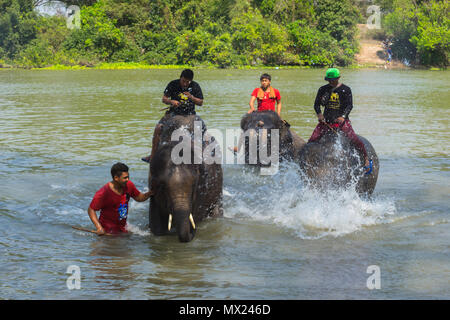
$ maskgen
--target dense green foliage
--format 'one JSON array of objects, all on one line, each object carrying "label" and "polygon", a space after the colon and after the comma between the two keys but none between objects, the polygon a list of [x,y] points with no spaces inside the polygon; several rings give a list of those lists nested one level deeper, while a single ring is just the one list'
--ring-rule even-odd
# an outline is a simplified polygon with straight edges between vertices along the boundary
[{"label": "dense green foliage", "polygon": [[394,56],[399,59],[408,61],[413,64],[430,65],[445,67],[449,66],[450,50],[450,6],[448,0],[411,1],[409,0],[380,0],[380,3],[386,13],[383,19],[383,28],[386,36],[392,39],[392,48]]},{"label": "dense green foliage", "polygon": [[[221,67],[271,65],[304,65],[308,66],[351,65],[358,48],[356,24],[364,21],[361,1],[355,0],[130,0],[85,0],[63,1],[67,6],[74,4],[80,6],[81,28],[69,29],[63,16],[45,16],[37,14],[33,9],[36,4],[45,1],[29,0],[0,0],[0,60],[9,61],[17,65],[42,67],[56,64],[73,65],[89,65],[104,62],[133,62],[149,64],[215,65]],[[448,2],[435,0],[427,1],[416,1],[419,5],[414,5],[408,0],[378,0],[386,14],[383,21],[386,35],[396,40],[393,49],[397,57],[419,63],[448,65],[449,36]]]}]

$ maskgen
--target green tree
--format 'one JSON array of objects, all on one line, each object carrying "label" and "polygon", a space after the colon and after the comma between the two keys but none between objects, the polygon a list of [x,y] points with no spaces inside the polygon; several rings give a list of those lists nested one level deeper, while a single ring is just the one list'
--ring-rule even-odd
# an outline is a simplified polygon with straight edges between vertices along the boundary
[{"label": "green tree", "polygon": [[344,39],[353,40],[357,30],[356,25],[360,17],[360,14],[357,9],[352,3],[351,0],[343,0],[339,1],[331,0],[322,0],[317,2],[315,9],[317,20],[317,28],[322,31],[327,32],[337,40],[340,41]]},{"label": "green tree", "polygon": [[229,33],[224,33],[218,37],[213,40],[209,49],[209,56],[212,62],[222,68],[230,66],[234,64],[233,57],[232,38]]},{"label": "green tree", "polygon": [[252,65],[268,64],[266,65],[283,64],[285,59],[285,54],[289,45],[287,31],[274,22],[266,20],[257,9],[249,9],[245,14],[235,17],[231,22],[231,30],[233,47],[237,54],[247,56]]},{"label": "green tree", "polygon": [[394,56],[401,60],[405,59],[414,64],[435,65],[445,67],[449,65],[450,35],[449,5],[447,1],[439,1],[435,0],[410,2],[405,0],[393,0],[393,4],[394,10],[386,15],[383,20],[383,27],[385,28],[387,36],[391,38],[393,43],[392,48]]},{"label": "green tree", "polygon": [[315,28],[310,26],[305,20],[297,20],[287,26],[292,45],[292,51],[299,56],[300,62],[303,65],[319,66],[330,65],[334,63],[339,52],[338,41],[328,34],[320,31]]},{"label": "green tree", "polygon": [[0,46],[6,58],[13,59],[19,52],[22,49],[35,38],[37,34],[36,25],[36,15],[33,11],[33,2],[30,0],[0,0]]},{"label": "green tree", "polygon": [[204,27],[199,27],[193,31],[189,30],[185,31],[183,34],[177,37],[177,50],[178,62],[182,64],[198,64],[205,61],[208,61],[208,56],[211,43],[213,39],[212,34],[207,31]]},{"label": "green tree", "polygon": [[415,46],[410,41],[411,36],[415,35],[417,28],[417,22],[415,14],[415,9],[413,4],[405,1],[401,4],[397,3],[398,5],[393,12],[386,15],[383,20],[383,26],[386,31],[387,36],[392,39],[392,47],[391,47],[395,57],[401,60],[407,60],[414,63],[416,59],[416,55],[417,51]]},{"label": "green tree", "polygon": [[91,6],[82,7],[80,14],[81,14],[81,29],[74,29],[64,43],[64,48],[67,50],[75,50],[84,53],[91,53],[96,55],[100,60],[107,61],[117,52],[125,48],[127,44],[125,36],[121,30],[115,26],[116,20],[111,20],[106,13],[106,2],[102,1],[98,1],[97,3]]},{"label": "green tree", "polygon": [[315,18],[314,11],[314,0],[259,0],[255,2],[259,8],[263,16],[273,19],[279,23],[288,24],[300,19],[308,21],[310,23],[314,22]]},{"label": "green tree", "polygon": [[417,14],[418,24],[416,34],[412,35],[410,41],[416,46],[421,64],[428,65],[436,65],[444,67],[448,66],[449,62],[450,44],[450,30],[449,3],[446,1],[432,1],[423,4]]}]

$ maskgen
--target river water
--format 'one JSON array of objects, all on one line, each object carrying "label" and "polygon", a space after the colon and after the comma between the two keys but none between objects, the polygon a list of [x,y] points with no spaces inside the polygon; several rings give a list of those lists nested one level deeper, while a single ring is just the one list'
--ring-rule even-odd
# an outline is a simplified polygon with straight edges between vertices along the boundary
[{"label": "river water", "polygon": [[[166,84],[179,76],[181,70],[0,71],[0,173],[3,183],[0,199],[0,299],[419,299],[450,299],[450,236],[449,232],[450,192],[450,95],[449,91],[450,73],[438,71],[384,70],[360,70],[342,69],[342,81],[353,89],[354,107],[350,117],[355,131],[370,140],[379,155],[381,170],[372,199],[361,199],[352,189],[323,192],[317,192],[301,184],[296,167],[287,163],[275,176],[260,176],[238,165],[224,165],[224,217],[200,223],[195,239],[190,243],[179,243],[176,236],[155,237],[148,230],[148,203],[130,202],[129,222],[130,236],[102,237],[71,229],[71,225],[93,228],[87,214],[87,209],[94,193],[110,179],[109,171],[112,164],[120,160],[129,166],[131,179],[141,191],[147,190],[147,165],[139,159],[148,153],[154,126],[162,115],[161,97]],[[251,91],[259,85],[259,75],[266,70],[220,70],[196,69],[195,78],[204,90],[205,104],[197,109],[209,129],[239,128],[239,120],[247,109]],[[283,106],[282,115],[302,138],[308,139],[317,121],[312,106],[319,85],[323,85],[324,70],[270,70],[273,86],[281,91]],[[80,269],[81,289],[68,289],[69,265]]]}]

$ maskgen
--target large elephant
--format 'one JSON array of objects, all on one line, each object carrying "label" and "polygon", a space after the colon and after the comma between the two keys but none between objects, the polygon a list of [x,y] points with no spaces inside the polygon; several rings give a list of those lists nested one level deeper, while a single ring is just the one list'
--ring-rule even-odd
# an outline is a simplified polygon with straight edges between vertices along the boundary
[{"label": "large elephant", "polygon": [[[279,156],[277,160],[279,161],[286,160],[292,160],[295,154],[305,145],[305,141],[296,134],[285,121],[283,121],[277,113],[273,111],[263,111],[259,112],[254,112],[246,114],[242,117],[240,125],[245,134],[241,136],[239,145],[244,146],[245,162],[247,164],[254,164],[261,165],[260,156],[260,152],[261,142],[265,143],[266,140],[268,152],[265,154],[270,155],[272,150],[271,145],[271,137],[273,129],[278,129],[279,142],[278,147]],[[256,148],[255,148],[257,157],[253,161],[250,152],[251,148],[250,143],[253,134],[256,139],[252,141],[258,141]],[[267,131],[267,139],[265,139],[263,133],[265,128]]]},{"label": "large elephant", "polygon": [[363,156],[350,141],[341,131],[332,131],[330,130],[321,137],[319,141],[309,142],[295,155],[295,161],[299,164],[302,175],[306,180],[314,186],[324,189],[344,187],[356,182],[356,191],[360,194],[370,196],[374,191],[377,180],[379,169],[379,161],[376,153],[373,147],[369,141],[363,137],[358,136],[365,146],[369,159],[372,159],[373,167],[371,174],[365,174]]},{"label": "large elephant", "polygon": [[[175,229],[181,242],[189,242],[194,238],[197,224],[208,216],[219,216],[223,214],[222,203],[223,171],[220,163],[207,164],[203,161],[198,165],[193,161],[177,164],[173,160],[173,149],[179,147],[179,141],[170,141],[173,131],[182,127],[190,134],[194,133],[194,121],[202,121],[204,131],[206,128],[201,119],[196,115],[183,116],[164,117],[159,146],[150,162],[149,184],[155,192],[150,201],[149,218],[151,232],[156,235],[164,235],[170,233],[170,229]],[[191,155],[190,160],[194,158],[194,144],[192,141]],[[183,154],[184,150],[177,152],[179,156]],[[201,144],[201,149],[205,150],[205,144]]]}]

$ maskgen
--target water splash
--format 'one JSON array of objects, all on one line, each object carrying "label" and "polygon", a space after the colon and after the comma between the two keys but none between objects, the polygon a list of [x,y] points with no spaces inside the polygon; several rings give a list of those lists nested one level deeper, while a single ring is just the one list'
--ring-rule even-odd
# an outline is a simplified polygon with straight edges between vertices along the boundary
[{"label": "water splash", "polygon": [[127,221],[126,230],[131,233],[134,234],[141,236],[150,236],[151,234],[149,229],[144,230],[139,227],[139,226],[132,224],[131,223]]},{"label": "water splash", "polygon": [[[381,196],[375,196],[369,199],[360,196],[356,191],[356,183],[352,183],[344,188],[332,189],[316,189],[310,184],[302,182],[298,169],[295,165],[289,164],[283,168],[278,175],[266,178],[249,173],[245,173],[239,177],[231,177],[231,185],[227,178],[224,193],[225,217],[239,219],[249,219],[262,223],[274,224],[290,232],[303,239],[316,239],[328,236],[341,236],[362,230],[366,227],[393,222],[392,216],[397,213],[394,200]],[[239,187],[238,178],[241,184],[246,184],[245,190]]]}]

